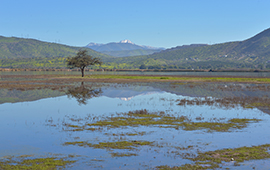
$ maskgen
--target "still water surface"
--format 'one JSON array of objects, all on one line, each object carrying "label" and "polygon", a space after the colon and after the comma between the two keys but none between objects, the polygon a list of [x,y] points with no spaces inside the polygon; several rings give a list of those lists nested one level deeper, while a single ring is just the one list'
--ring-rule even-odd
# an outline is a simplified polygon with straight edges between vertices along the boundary
[{"label": "still water surface", "polygon": [[[176,100],[179,99],[194,99],[194,97],[182,94],[176,93],[152,86],[142,85],[136,85],[124,87],[115,85],[100,88],[102,92],[100,96],[88,99],[86,104],[79,103],[77,99],[62,94],[57,97],[38,99],[40,100],[11,103],[5,103],[0,104],[0,145],[0,157],[16,155],[15,156],[28,154],[41,155],[45,155],[49,153],[58,154],[74,154],[79,155],[78,162],[68,169],[150,169],[161,165],[178,166],[192,162],[174,153],[176,147],[183,147],[194,146],[188,152],[196,154],[198,150],[202,152],[206,151],[247,146],[259,145],[269,143],[270,135],[270,115],[256,108],[252,109],[248,109],[238,106],[231,108],[201,105],[196,106],[178,106]],[[222,119],[219,121],[225,121],[232,118],[251,118],[263,119],[258,123],[251,123],[244,129],[233,130],[230,132],[208,132],[204,130],[186,131],[181,129],[167,128],[161,128],[154,126],[144,126],[121,128],[114,128],[101,131],[67,131],[63,130],[63,124],[69,122],[71,117],[76,119],[81,118],[83,119],[90,115],[99,116],[109,116],[116,113],[132,111],[146,109],[151,112],[163,111],[169,114],[173,114],[177,116],[186,116],[191,119],[196,121],[196,117],[202,117],[204,121],[213,121],[213,119]],[[64,146],[63,143],[68,142],[79,141],[94,143],[124,140],[143,140],[155,142],[156,146],[143,146],[131,153],[137,153],[137,156],[125,157],[112,157],[111,152],[123,152],[116,150],[96,149],[88,147],[71,146],[73,145]],[[252,169],[252,167],[260,168],[264,169],[270,166],[270,160],[261,160],[259,161],[247,161],[242,167],[236,167],[229,163],[223,166],[223,168],[228,167],[236,169]],[[143,132],[147,135],[137,136],[114,136],[111,134],[132,133],[136,133]]]}]

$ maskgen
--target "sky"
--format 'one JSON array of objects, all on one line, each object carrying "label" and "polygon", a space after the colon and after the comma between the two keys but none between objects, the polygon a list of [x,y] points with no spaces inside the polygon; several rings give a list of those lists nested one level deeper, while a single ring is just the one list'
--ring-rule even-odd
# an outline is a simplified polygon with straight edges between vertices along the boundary
[{"label": "sky", "polygon": [[42,41],[58,43],[73,46],[85,46],[91,42],[100,43],[118,42],[122,40],[127,39],[138,45],[147,45],[157,47],[171,48],[176,46],[200,43],[209,44],[214,44],[232,41],[241,41],[247,39],[264,30],[270,27],[270,0],[75,0],[1,0],[0,11],[0,35],[7,37],[17,37],[38,39]]}]

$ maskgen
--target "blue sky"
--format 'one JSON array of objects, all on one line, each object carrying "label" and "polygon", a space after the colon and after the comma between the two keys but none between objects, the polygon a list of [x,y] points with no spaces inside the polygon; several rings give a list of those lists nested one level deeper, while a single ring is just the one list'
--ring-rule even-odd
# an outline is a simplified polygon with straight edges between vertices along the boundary
[{"label": "blue sky", "polygon": [[210,44],[242,40],[246,39],[270,27],[270,0],[76,0],[16,0],[2,0],[0,8],[0,35],[8,37],[15,36],[15,37],[32,38],[50,42],[54,42],[74,46],[84,46],[91,42],[100,43],[117,42],[124,39],[128,39],[135,43],[135,44],[169,48],[181,45],[196,43],[205,43]]}]

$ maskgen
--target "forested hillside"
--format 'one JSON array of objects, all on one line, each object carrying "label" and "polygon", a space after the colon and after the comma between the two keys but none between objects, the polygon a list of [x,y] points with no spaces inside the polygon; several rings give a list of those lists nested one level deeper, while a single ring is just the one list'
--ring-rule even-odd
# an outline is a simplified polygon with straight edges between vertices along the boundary
[{"label": "forested hillside", "polygon": [[[0,67],[19,68],[42,68],[47,67],[51,68],[60,67],[65,67],[66,65],[65,61],[68,56],[74,56],[81,47],[73,47],[60,44],[44,42],[38,40],[21,38],[11,37],[6,37],[0,36]],[[105,63],[109,58],[113,58],[111,56],[97,52],[88,48],[83,48],[88,50],[89,54],[95,57],[100,57]]]},{"label": "forested hillside", "polygon": [[[89,50],[89,54],[95,57],[100,57],[104,63],[100,68],[117,69],[136,69],[140,68],[147,69],[199,69],[241,69],[245,68],[254,69],[270,69],[270,29],[267,29],[262,32],[244,41],[230,42],[212,45],[202,44],[196,44],[180,46],[149,55],[145,55],[129,57],[122,57],[118,58],[96,52],[90,49]],[[76,54],[78,47],[73,47],[52,43],[48,43],[30,39],[0,37],[0,67],[25,68],[25,67],[30,68],[65,67],[65,58]]]},{"label": "forested hillside", "polygon": [[[54,43],[45,42],[33,39],[29,39],[12,37],[6,37],[0,36],[0,59],[5,59],[10,58],[8,59],[21,58],[26,58],[41,57],[45,58],[50,57],[65,57],[75,55],[78,50],[83,47],[74,47],[60,44]],[[95,51],[88,48],[84,48],[88,50],[89,54],[95,57],[98,57],[106,59],[106,58],[110,58],[112,57]]]}]

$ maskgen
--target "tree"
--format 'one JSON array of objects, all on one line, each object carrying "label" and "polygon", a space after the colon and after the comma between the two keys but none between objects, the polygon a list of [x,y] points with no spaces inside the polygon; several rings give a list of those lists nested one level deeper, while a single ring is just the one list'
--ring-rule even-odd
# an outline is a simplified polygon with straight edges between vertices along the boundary
[{"label": "tree", "polygon": [[138,68],[141,69],[146,69],[147,68],[145,64],[143,64]]},{"label": "tree", "polygon": [[101,59],[99,58],[93,57],[87,54],[87,50],[79,50],[76,55],[76,56],[70,58],[69,56],[67,59],[67,66],[71,68],[76,68],[74,67],[80,68],[82,75],[83,78],[84,76],[84,70],[87,66],[91,65],[95,65],[97,64],[101,65],[102,63]]}]

